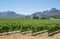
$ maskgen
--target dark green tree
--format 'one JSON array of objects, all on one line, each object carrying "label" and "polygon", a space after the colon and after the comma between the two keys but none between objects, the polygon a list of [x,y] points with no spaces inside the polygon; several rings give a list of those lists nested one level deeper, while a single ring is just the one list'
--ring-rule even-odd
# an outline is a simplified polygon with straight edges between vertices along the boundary
[{"label": "dark green tree", "polygon": [[38,15],[37,17],[36,15],[37,14],[34,14],[33,19],[39,19]]}]

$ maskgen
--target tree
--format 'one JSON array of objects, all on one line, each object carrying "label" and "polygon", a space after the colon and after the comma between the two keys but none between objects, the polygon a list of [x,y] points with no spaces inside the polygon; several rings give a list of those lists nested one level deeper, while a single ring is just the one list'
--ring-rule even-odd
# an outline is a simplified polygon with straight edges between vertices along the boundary
[{"label": "tree", "polygon": [[37,17],[36,15],[37,14],[34,14],[33,19],[39,19],[38,15]]},{"label": "tree", "polygon": [[42,17],[40,18],[43,19],[48,19],[50,18]]}]

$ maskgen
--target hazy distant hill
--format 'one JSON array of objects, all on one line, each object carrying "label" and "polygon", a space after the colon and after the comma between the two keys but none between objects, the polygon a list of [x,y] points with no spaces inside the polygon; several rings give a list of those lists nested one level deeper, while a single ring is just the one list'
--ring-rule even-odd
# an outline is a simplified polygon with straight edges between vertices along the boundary
[{"label": "hazy distant hill", "polygon": [[19,14],[15,13],[17,12],[9,11],[5,11],[7,12],[0,12],[0,16],[1,18],[4,17],[25,17],[25,15]]},{"label": "hazy distant hill", "polygon": [[[52,8],[51,10],[47,10],[42,12],[35,12],[35,13],[31,15],[27,15],[27,17],[33,17],[34,15],[34,14],[39,17],[43,17],[50,18],[60,18],[60,10],[55,9],[57,8]],[[5,17],[13,17],[11,18],[16,17],[26,17],[26,16],[21,14],[17,14],[16,12],[11,11],[7,11],[5,12],[0,12],[0,18]]]},{"label": "hazy distant hill", "polygon": [[32,15],[29,16],[31,17],[35,15],[34,14],[36,15],[36,16],[41,17],[45,17],[50,18],[48,17],[55,18],[60,18],[60,10],[55,9],[57,8],[52,8],[51,10],[47,10],[42,12],[34,12],[36,13],[32,14]]}]

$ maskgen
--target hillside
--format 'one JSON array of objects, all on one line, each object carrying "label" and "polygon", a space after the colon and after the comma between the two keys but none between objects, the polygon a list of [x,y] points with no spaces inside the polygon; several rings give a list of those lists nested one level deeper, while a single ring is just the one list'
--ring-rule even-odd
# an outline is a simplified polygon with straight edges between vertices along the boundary
[{"label": "hillside", "polygon": [[5,11],[7,12],[0,12],[0,18],[10,17],[14,18],[12,17],[25,17],[25,15],[19,14],[15,13],[17,12],[9,11]]},{"label": "hillside", "polygon": [[50,18],[60,18],[60,10],[56,9],[57,8],[52,8],[52,9],[41,12],[36,12],[33,14],[28,16],[33,17],[34,15],[34,14],[39,17],[43,17]]}]

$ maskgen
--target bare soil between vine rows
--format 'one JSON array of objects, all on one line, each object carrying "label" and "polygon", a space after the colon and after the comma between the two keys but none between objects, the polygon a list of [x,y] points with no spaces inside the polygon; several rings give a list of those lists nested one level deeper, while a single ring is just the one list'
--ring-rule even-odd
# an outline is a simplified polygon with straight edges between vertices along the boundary
[{"label": "bare soil between vine rows", "polygon": [[38,36],[32,36],[31,33],[25,34],[27,35],[23,35],[20,33],[16,33],[8,35],[4,35],[0,36],[0,39],[60,39],[60,33],[58,33],[54,35],[49,37],[48,34],[48,32],[45,32],[45,33],[37,35]]}]

